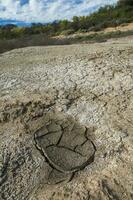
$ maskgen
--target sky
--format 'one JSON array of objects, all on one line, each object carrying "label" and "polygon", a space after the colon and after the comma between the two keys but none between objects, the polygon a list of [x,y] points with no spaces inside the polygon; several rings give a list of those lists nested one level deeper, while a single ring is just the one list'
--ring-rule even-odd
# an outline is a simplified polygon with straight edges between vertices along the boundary
[{"label": "sky", "polygon": [[65,19],[69,19],[70,20],[73,16],[77,16],[88,15],[93,12],[95,11],[102,6],[107,5],[113,4],[117,2],[117,0],[0,0],[0,24],[12,23],[16,24],[20,24],[39,23],[48,23],[57,20]]}]

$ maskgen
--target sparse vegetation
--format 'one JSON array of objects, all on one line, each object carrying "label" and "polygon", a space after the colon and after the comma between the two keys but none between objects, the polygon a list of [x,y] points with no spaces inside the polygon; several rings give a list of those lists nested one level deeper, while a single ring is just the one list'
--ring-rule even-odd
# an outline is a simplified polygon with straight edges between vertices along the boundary
[{"label": "sparse vegetation", "polygon": [[108,27],[115,27],[122,24],[127,23],[133,22],[133,0],[120,0],[118,4],[114,6],[106,6],[101,8],[96,12],[88,16],[79,16],[81,17],[74,16],[72,20],[73,21],[64,20],[60,21],[56,21],[50,24],[39,24],[41,23],[36,24],[32,24],[31,27],[18,27],[14,25],[8,24],[10,25],[2,26],[0,28],[0,39],[7,39],[18,38],[29,35],[44,34],[47,36],[53,36],[62,34],[67,35],[71,34],[75,32],[80,32],[99,31]]},{"label": "sparse vegetation", "polygon": [[71,41],[71,39],[56,39],[45,36],[47,35],[40,34],[36,34],[38,35],[25,36],[25,37],[9,39],[0,39],[0,53],[2,53],[13,49],[26,47],[31,46],[38,46],[55,45],[61,45],[70,44],[74,41]]},{"label": "sparse vegetation", "polygon": [[[10,24],[4,26],[0,26],[0,52],[2,52],[13,49],[27,46],[46,45],[54,45],[69,44],[77,42],[88,41],[104,41],[109,38],[114,37],[120,37],[133,34],[133,31],[128,31],[124,32],[118,31],[106,33],[102,32],[102,33],[98,32],[106,28],[111,27],[116,27],[120,25],[123,26],[128,23],[133,22],[133,0],[120,0],[117,5],[110,6],[106,6],[101,8],[96,12],[88,16],[79,16],[81,17],[74,16],[71,21],[66,20],[58,21],[48,24],[33,24],[29,27],[18,27],[15,25]],[[54,36],[59,36],[61,35],[68,36],[74,33],[78,34],[76,38],[69,38],[63,39],[51,38]],[[87,35],[78,35],[81,33],[88,33],[93,30],[95,33]]]},{"label": "sparse vegetation", "polygon": [[121,37],[133,35],[133,31],[128,31],[122,32],[118,30],[118,31],[113,32],[101,33],[96,33],[88,35],[82,36],[78,36],[77,35],[76,40],[80,42],[84,41],[97,42],[104,42],[108,39],[113,38],[119,38]]},{"label": "sparse vegetation", "polygon": [[88,35],[77,35],[76,37],[72,38],[61,38],[61,39],[46,37],[46,36],[42,34],[30,36],[25,37],[21,38],[0,40],[0,53],[2,53],[13,49],[26,47],[31,46],[37,46],[56,45],[68,45],[72,44],[85,42],[87,43],[100,42],[104,42],[108,39],[112,38],[116,38],[133,35],[133,31],[127,31],[123,32],[119,31],[114,31],[116,32],[100,33],[96,33]]}]

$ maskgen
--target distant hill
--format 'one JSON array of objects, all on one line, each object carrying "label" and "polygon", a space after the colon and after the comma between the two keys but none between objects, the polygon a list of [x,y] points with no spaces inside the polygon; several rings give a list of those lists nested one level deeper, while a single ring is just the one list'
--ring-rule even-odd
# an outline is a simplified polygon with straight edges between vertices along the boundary
[{"label": "distant hill", "polygon": [[30,26],[31,24],[32,23],[23,22],[23,21],[9,20],[0,19],[0,26],[5,26],[9,24],[13,24],[14,25],[23,27],[23,26],[27,27],[25,26]]}]

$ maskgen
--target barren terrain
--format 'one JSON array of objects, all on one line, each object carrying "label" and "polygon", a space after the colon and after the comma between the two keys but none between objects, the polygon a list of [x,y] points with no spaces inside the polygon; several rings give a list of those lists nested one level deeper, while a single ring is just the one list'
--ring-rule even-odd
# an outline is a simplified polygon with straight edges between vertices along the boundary
[{"label": "barren terrain", "polygon": [[65,46],[37,47],[31,47],[13,50],[0,55],[0,200],[133,200],[133,37],[126,38],[109,40],[105,43],[83,44]]}]

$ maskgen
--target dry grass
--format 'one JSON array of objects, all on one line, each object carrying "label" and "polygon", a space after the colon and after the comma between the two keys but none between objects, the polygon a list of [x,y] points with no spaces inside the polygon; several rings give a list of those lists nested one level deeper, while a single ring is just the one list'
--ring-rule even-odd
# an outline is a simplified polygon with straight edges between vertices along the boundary
[{"label": "dry grass", "polygon": [[7,39],[3,40],[0,40],[0,53],[1,53],[12,50],[13,49],[31,46],[39,46],[58,45],[67,45],[76,43],[80,43],[85,42],[83,43],[96,42],[104,42],[109,39],[112,38],[116,38],[128,36],[133,35],[133,23],[126,26],[120,26],[116,28],[108,28],[103,31],[95,32],[83,33],[79,34],[75,34],[67,36],[51,37],[53,38],[45,37],[47,36],[42,34],[36,35],[34,35],[26,37],[16,39],[12,39],[8,40]]},{"label": "dry grass", "polygon": [[31,46],[39,46],[56,45],[60,45],[71,44],[71,40],[67,39],[64,38],[63,40],[51,38],[47,37],[42,34],[37,35],[31,36],[15,39],[13,39],[7,40],[8,39],[2,40],[0,40],[0,53],[2,53],[13,49],[26,47]]}]

